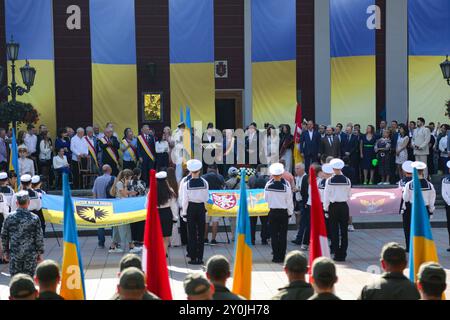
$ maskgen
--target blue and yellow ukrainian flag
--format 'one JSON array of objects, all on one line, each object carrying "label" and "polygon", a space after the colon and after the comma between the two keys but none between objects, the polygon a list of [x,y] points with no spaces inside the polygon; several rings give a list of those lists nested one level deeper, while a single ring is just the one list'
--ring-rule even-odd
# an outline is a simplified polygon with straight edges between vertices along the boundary
[{"label": "blue and yellow ukrainian flag", "polygon": [[425,262],[438,262],[437,250],[433,240],[429,216],[422,195],[417,169],[414,169],[413,178],[414,190],[411,217],[410,246],[409,251],[410,255],[409,262],[410,281],[415,283],[417,279],[417,275],[420,265]]},{"label": "blue and yellow ukrainian flag", "polygon": [[292,128],[297,105],[296,64],[297,55],[296,44],[296,0],[251,0],[252,56],[252,77],[253,119],[258,125],[266,122],[291,124]]},{"label": "blue and yellow ukrainian flag", "polygon": [[17,178],[17,186],[15,191],[17,191],[17,190],[20,185],[19,169],[18,160],[18,148],[16,138],[16,133],[15,128],[13,128],[12,135],[11,149],[9,163],[9,171],[14,171],[18,177]]},{"label": "blue and yellow ukrainian flag", "polygon": [[250,219],[248,209],[246,184],[245,183],[245,178],[246,174],[244,169],[241,169],[240,199],[239,210],[237,218],[237,224],[235,233],[236,237],[235,256],[233,278],[233,286],[232,291],[237,294],[247,299],[251,299],[251,284],[252,262],[252,255],[251,232]]},{"label": "blue and yellow ukrainian flag", "polygon": [[442,122],[442,119],[446,118],[444,103],[449,97],[448,85],[443,79],[439,64],[444,61],[446,55],[450,54],[450,0],[435,0],[431,1],[415,0],[408,0],[408,32],[409,60],[408,64],[409,72],[409,119],[413,120],[424,115],[424,106],[426,109],[426,121]]},{"label": "blue and yellow ukrainian flag", "polygon": [[[30,92],[20,97],[20,101],[30,103],[36,108],[39,113],[40,123],[46,125],[53,136],[56,132],[56,108],[55,85],[54,47],[53,24],[53,0],[5,0],[5,7],[6,41],[10,42],[11,36],[15,40],[13,41],[20,44],[19,56],[16,62],[16,80],[20,86],[24,86],[18,69],[24,65],[27,58],[29,64],[37,70],[35,83]],[[11,62],[8,60],[8,79],[11,79]]]},{"label": "blue and yellow ukrainian flag", "polygon": [[81,254],[80,254],[75,216],[73,203],[67,174],[63,174],[64,213],[63,240],[63,257],[61,275],[61,284],[60,295],[67,300],[86,300],[84,278],[84,274]]}]

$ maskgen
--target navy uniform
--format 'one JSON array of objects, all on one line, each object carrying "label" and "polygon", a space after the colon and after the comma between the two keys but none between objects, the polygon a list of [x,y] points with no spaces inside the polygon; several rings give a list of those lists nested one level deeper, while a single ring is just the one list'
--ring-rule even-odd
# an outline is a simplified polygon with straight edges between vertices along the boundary
[{"label": "navy uniform", "polygon": [[[38,217],[27,209],[22,208],[18,208],[5,219],[1,235],[3,251],[10,259],[9,269],[11,276],[20,273],[28,274],[34,276],[38,258],[44,251],[44,243],[41,225]],[[16,199],[22,201],[29,200],[29,196],[27,191],[21,191],[15,195]]]},{"label": "navy uniform", "polygon": [[[403,210],[404,201],[402,196],[400,207],[400,213],[402,216],[402,220],[407,252],[409,251],[410,223],[411,225],[411,205],[412,204],[408,203]],[[402,169],[406,175],[398,182],[398,186],[402,189],[402,195],[406,184],[412,180],[411,176],[413,168],[411,167],[412,161],[405,161],[402,165]]]},{"label": "navy uniform", "polygon": [[330,224],[331,238],[331,251],[334,252],[334,261],[345,261],[347,253],[348,243],[348,231],[349,211],[348,202],[351,196],[351,181],[342,174],[341,170],[344,166],[344,162],[339,159],[334,159],[329,163],[335,171],[334,175],[326,180],[323,196],[323,207],[325,212],[328,212]]},{"label": "navy uniform", "polygon": [[[324,192],[327,178],[320,178],[318,177],[317,179],[319,195],[323,205]],[[327,234],[328,239],[331,241],[331,231],[329,214],[324,212],[324,214],[325,220],[324,218]],[[328,176],[326,177],[331,177],[334,173],[334,171],[331,165],[329,164],[326,164],[322,165],[322,172]]]},{"label": "navy uniform", "polygon": [[[446,213],[447,223],[447,228],[449,236],[449,244],[450,242],[450,175],[445,176],[447,177],[443,177],[441,190],[442,196],[445,202]],[[450,161],[447,162],[447,167],[450,168]],[[447,251],[450,251],[450,248],[448,248]]]},{"label": "navy uniform", "polygon": [[273,178],[267,182],[264,191],[264,196],[270,210],[269,213],[269,221],[271,236],[271,241],[273,254],[273,258],[272,262],[278,263],[283,262],[285,257],[287,244],[287,235],[289,218],[293,213],[293,195],[291,187],[289,183],[280,176],[284,173],[284,166],[278,162],[270,166],[269,170],[271,175],[275,177],[280,177],[280,181]]},{"label": "navy uniform", "polygon": [[[425,179],[422,174],[422,176],[419,180],[421,190],[424,202],[427,210],[430,217],[433,215],[435,208],[436,191],[432,183]],[[414,198],[413,196],[414,190],[414,181],[409,181],[405,186],[403,193],[403,201],[404,201],[402,210],[403,208],[404,212],[408,206],[412,207],[413,202]],[[412,167],[423,172],[423,171],[427,166],[425,163],[418,161],[411,163]]]},{"label": "navy uniform", "polygon": [[2,226],[5,218],[9,215],[11,206],[11,201],[12,197],[14,194],[14,190],[9,186],[5,184],[8,180],[8,176],[6,172],[1,172],[0,175],[0,183],[3,183],[0,187],[0,231],[1,233]]},{"label": "navy uniform", "polygon": [[[42,208],[40,195],[35,191],[31,188],[31,181],[32,177],[30,175],[26,174],[20,177],[22,191],[28,191],[30,203],[28,209],[29,210],[33,212],[37,212],[38,211]],[[11,211],[15,211],[17,208],[17,194],[14,194],[11,200]]]},{"label": "navy uniform", "polygon": [[[190,178],[183,179],[180,185],[181,194],[180,195],[182,203],[182,217],[187,220],[188,236],[188,253],[191,259],[188,263],[198,265],[203,264],[204,243],[204,237],[206,218],[205,220],[206,214],[205,204],[209,198],[209,186],[207,181],[203,178],[190,176]],[[198,160],[195,159],[187,161],[187,167],[190,172],[199,172],[202,168],[202,163]]]},{"label": "navy uniform", "polygon": [[31,211],[36,214],[39,217],[44,236],[45,234],[46,224],[42,209],[42,195],[46,194],[47,193],[40,188],[41,184],[40,176],[36,175],[34,176],[33,176],[31,180],[32,186],[32,191],[33,189],[37,193],[41,203],[40,208],[36,210]]}]

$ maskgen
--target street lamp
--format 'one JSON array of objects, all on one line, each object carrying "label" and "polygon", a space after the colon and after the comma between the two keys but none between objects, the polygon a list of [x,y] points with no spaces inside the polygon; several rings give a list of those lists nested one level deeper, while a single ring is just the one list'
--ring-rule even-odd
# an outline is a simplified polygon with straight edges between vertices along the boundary
[{"label": "street lamp", "polygon": [[444,79],[447,80],[448,85],[450,85],[450,61],[448,59],[448,54],[446,57],[446,60],[442,63],[440,65],[443,75]]},{"label": "street lamp", "polygon": [[[21,86],[16,83],[15,72],[15,63],[18,58],[20,45],[14,41],[12,36],[11,41],[6,44],[6,48],[7,56],[8,60],[11,61],[11,81],[10,85],[6,84],[3,88],[0,89],[0,93],[7,89],[9,95],[11,95],[11,103],[15,106],[17,95],[21,96],[25,94],[30,92],[31,88],[34,84],[35,77],[36,73],[36,69],[30,66],[27,59],[25,66],[21,67],[20,70],[22,78],[25,88]],[[0,66],[0,86],[3,78],[4,68]],[[13,121],[13,128],[17,127],[15,121]]]}]

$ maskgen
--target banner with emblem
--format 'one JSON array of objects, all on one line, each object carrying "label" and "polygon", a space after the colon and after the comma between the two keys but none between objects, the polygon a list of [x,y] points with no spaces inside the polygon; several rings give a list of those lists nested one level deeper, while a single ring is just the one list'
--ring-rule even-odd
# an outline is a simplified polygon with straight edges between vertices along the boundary
[{"label": "banner with emblem", "polygon": [[[206,206],[209,216],[230,217],[236,217],[239,210],[240,194],[239,190],[214,190],[210,192],[210,196]],[[252,216],[267,216],[269,211],[268,205],[264,198],[264,189],[253,189],[247,191],[247,199],[249,215]]]},{"label": "banner with emblem", "polygon": [[348,203],[351,216],[357,216],[392,215],[399,214],[400,207],[402,196],[402,188],[388,188],[384,189],[370,188],[352,188],[352,194]]}]

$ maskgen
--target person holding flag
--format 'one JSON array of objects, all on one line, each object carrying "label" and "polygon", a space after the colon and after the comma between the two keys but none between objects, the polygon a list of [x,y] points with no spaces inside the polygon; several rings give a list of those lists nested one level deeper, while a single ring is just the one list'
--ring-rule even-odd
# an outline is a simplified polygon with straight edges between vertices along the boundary
[{"label": "person holding flag", "polygon": [[63,176],[64,213],[63,238],[63,255],[61,273],[61,282],[60,295],[66,300],[85,300],[86,298],[84,278],[84,272],[78,239],[77,231],[77,227],[75,219],[74,205],[71,196],[71,192],[69,183],[68,174],[64,173]]},{"label": "person holding flag", "polygon": [[293,154],[294,158],[294,163],[296,164],[305,162],[304,161],[303,157],[300,151],[300,147],[302,131],[302,111],[301,104],[297,102],[297,106],[295,120],[294,141],[294,150]]},{"label": "person holding flag", "polygon": [[236,240],[234,262],[234,268],[233,273],[234,275],[232,291],[235,294],[243,297],[249,301],[251,297],[252,267],[252,252],[251,231],[250,216],[249,218],[247,192],[245,178],[246,174],[245,169],[241,169],[240,189],[239,208],[237,219],[236,232],[235,230]]}]

